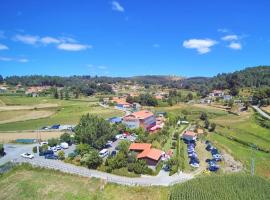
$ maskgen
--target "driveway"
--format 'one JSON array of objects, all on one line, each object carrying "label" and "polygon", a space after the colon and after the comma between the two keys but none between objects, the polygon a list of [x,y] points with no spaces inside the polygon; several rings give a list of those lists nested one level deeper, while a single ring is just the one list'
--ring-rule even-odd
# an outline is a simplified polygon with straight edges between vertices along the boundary
[{"label": "driveway", "polygon": [[32,148],[37,145],[35,144],[28,144],[26,145],[22,144],[4,144],[4,150],[6,153],[6,155],[5,156],[0,158],[0,165],[2,165],[6,163],[7,162],[20,158],[20,155],[23,153],[32,153]]},{"label": "driveway", "polygon": [[256,111],[264,117],[270,120],[270,116],[259,108],[258,106],[252,106]]}]

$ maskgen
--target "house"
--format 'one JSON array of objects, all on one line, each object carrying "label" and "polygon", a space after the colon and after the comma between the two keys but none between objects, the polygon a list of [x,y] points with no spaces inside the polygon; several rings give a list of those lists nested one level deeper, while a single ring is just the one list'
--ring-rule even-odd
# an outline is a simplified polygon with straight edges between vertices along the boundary
[{"label": "house", "polygon": [[145,130],[149,130],[152,127],[156,125],[156,120],[155,115],[151,112],[147,110],[140,110],[142,111],[135,112],[131,114],[127,115],[123,118],[123,124],[124,124],[128,127],[132,129],[141,127],[145,129]]},{"label": "house", "polygon": [[224,101],[228,101],[232,99],[232,96],[230,95],[224,95],[223,97]]},{"label": "house", "polygon": [[125,101],[127,100],[124,98],[117,97],[113,97],[112,102],[116,103],[116,106],[122,108],[127,108],[131,107],[131,104]]},{"label": "house", "polygon": [[148,143],[132,143],[129,148],[129,150],[137,153],[137,159],[142,159],[146,161],[147,165],[152,166],[157,166],[160,161],[163,154],[163,151],[159,150],[160,149],[151,148],[152,145]]},{"label": "house", "polygon": [[185,131],[183,135],[182,136],[183,139],[189,141],[196,140],[197,138],[197,134],[195,132],[191,131]]},{"label": "house", "polygon": [[212,99],[208,98],[204,98],[200,100],[200,103],[203,104],[211,104],[212,103]]},{"label": "house", "polygon": [[213,90],[209,95],[209,96],[216,97],[223,97],[224,95],[224,91],[220,90]]}]

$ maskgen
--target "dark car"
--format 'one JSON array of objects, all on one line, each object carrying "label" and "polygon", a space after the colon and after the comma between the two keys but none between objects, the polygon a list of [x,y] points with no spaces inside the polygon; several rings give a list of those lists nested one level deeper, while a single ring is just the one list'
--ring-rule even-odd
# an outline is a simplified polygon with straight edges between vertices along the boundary
[{"label": "dark car", "polygon": [[39,155],[40,156],[52,155],[55,153],[51,150],[47,150],[43,152],[40,152]]},{"label": "dark car", "polygon": [[214,149],[211,149],[211,153],[212,155],[219,154],[219,152],[216,148],[212,148]]},{"label": "dark car", "polygon": [[45,159],[50,159],[57,160],[58,158],[59,157],[53,154],[47,154],[46,156],[45,154]]},{"label": "dark car", "polygon": [[214,172],[220,169],[219,168],[218,166],[211,166],[207,169],[210,171],[213,171]]},{"label": "dark car", "polygon": [[116,156],[117,152],[114,150],[113,150],[110,155],[113,157]]},{"label": "dark car", "polygon": [[168,172],[169,170],[170,172],[170,166],[168,165],[166,165],[163,167],[164,171]]},{"label": "dark car", "polygon": [[51,129],[59,129],[60,125],[61,124],[58,124],[51,126]]},{"label": "dark car", "polygon": [[213,148],[209,143],[206,148],[207,151],[211,151]]}]

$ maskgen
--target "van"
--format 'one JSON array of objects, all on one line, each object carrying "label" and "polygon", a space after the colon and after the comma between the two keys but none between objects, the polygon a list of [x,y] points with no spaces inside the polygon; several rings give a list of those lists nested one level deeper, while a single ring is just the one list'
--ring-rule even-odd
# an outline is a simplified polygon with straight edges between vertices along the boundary
[{"label": "van", "polygon": [[99,156],[102,158],[106,157],[107,156],[109,152],[108,153],[108,149],[103,149],[99,152]]},{"label": "van", "polygon": [[60,145],[61,148],[64,149],[68,149],[69,146],[68,143],[64,142],[63,141]]}]

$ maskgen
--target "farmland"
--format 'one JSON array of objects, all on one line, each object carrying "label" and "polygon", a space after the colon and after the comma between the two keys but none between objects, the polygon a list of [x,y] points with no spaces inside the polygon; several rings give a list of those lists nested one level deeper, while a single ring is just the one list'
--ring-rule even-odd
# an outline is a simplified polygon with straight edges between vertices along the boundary
[{"label": "farmland", "polygon": [[213,199],[217,199],[221,200],[230,199],[245,200],[249,199],[264,200],[269,199],[270,193],[270,182],[262,178],[258,177],[253,177],[245,175],[238,174],[234,175],[201,177],[187,182],[173,187],[170,197],[170,200],[181,199],[190,200],[197,199],[195,200]]},{"label": "farmland", "polygon": [[[40,128],[44,126],[56,124],[76,124],[79,120],[82,115],[88,113],[94,114],[106,118],[114,116],[118,116],[122,115],[122,112],[110,109],[105,109],[99,106],[96,98],[92,98],[80,100],[58,100],[47,98],[39,97],[41,98],[21,97],[1,96],[0,99],[7,105],[3,107],[1,112],[0,127],[0,131],[7,131],[30,130],[34,130]],[[11,108],[16,109],[11,111]],[[4,117],[1,116],[8,116]]]},{"label": "farmland", "polygon": [[241,174],[208,176],[199,177],[190,181],[170,187],[138,187],[140,186],[131,187],[108,183],[99,179],[91,178],[91,179],[63,173],[56,171],[31,167],[27,165],[23,165],[14,169],[8,173],[0,177],[0,191],[1,195],[0,199],[104,199],[119,200],[123,199],[128,200],[139,199],[146,200],[144,199],[166,200],[170,195],[170,199],[203,199],[232,199],[239,200],[250,199],[267,200],[270,194],[270,182],[262,178],[254,176],[254,177]]},{"label": "farmland", "polygon": [[8,199],[12,200],[19,199],[86,199],[93,200],[91,199],[117,200],[148,199],[163,200],[167,199],[169,191],[167,187],[131,187],[112,184],[106,184],[103,180],[91,178],[92,179],[62,173],[55,171],[30,167],[28,166],[22,166],[0,177],[0,192],[1,194],[0,199]]}]

